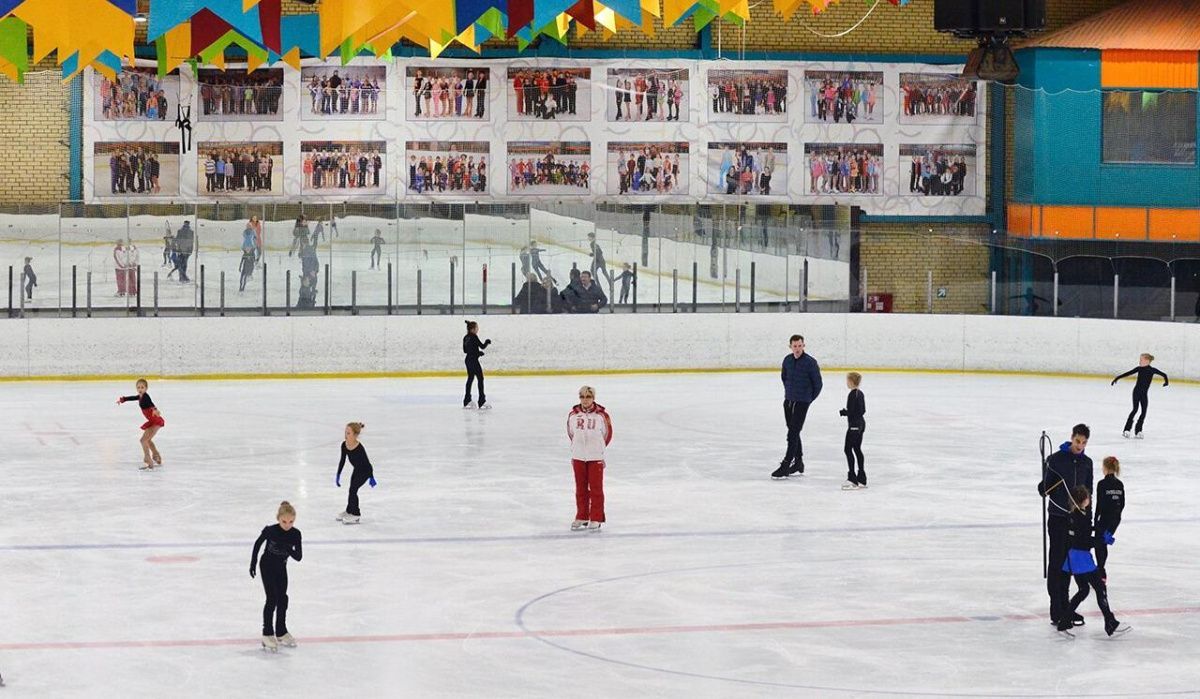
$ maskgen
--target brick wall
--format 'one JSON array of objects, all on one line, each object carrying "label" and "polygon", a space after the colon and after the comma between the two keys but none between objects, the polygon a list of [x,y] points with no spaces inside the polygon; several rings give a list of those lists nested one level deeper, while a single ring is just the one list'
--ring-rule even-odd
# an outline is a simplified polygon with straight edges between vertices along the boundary
[{"label": "brick wall", "polygon": [[[893,293],[893,312],[927,312],[927,272],[932,270],[935,295],[933,308],[935,313],[985,313],[990,299],[989,278],[989,249],[978,242],[987,232],[986,226],[973,228],[903,224],[865,224],[860,239],[860,268],[867,273],[867,293]],[[936,289],[943,286],[947,291],[946,298],[936,298]]]},{"label": "brick wall", "polygon": [[69,171],[69,147],[63,144],[68,143],[68,114],[66,109],[70,88],[62,83],[60,70],[49,60],[30,68],[23,85],[18,85],[6,78],[0,78],[0,162],[6,163],[6,167],[0,169],[0,203],[40,203],[61,201],[69,195],[69,181],[62,175]]}]

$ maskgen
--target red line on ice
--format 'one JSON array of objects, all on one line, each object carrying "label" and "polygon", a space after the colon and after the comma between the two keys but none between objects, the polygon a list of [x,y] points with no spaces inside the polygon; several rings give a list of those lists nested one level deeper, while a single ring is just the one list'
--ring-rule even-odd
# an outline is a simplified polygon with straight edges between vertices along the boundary
[{"label": "red line on ice", "polygon": [[[777,622],[596,628],[464,632],[302,637],[297,640],[304,644],[332,644],[445,641],[603,636],[617,636],[698,633],[897,626],[965,623],[978,621],[970,616],[938,616],[930,617]],[[177,639],[0,643],[0,650],[14,651],[33,650],[109,649],[233,646],[252,645],[258,642],[258,638],[226,638],[222,639]],[[1195,614],[1200,613],[1200,607],[1173,607],[1121,611],[1121,616],[1154,616]],[[1013,621],[1042,620],[1043,614],[1009,614],[995,618]]]}]

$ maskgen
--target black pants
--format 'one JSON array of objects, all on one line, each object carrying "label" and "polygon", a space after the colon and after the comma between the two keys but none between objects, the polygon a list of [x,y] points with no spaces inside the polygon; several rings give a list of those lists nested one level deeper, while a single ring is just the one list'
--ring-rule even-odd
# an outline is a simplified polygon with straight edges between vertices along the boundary
[{"label": "black pants", "polygon": [[262,635],[267,636],[282,636],[288,633],[286,625],[286,614],[288,606],[288,597],[287,593],[288,581],[286,564],[270,564],[268,556],[263,556],[260,562],[259,573],[266,596],[266,600],[263,610],[263,628]]},{"label": "black pants", "polygon": [[593,258],[592,264],[590,270],[594,279],[598,281],[600,276],[602,276],[606,279],[609,291],[611,292],[613,282],[612,277],[603,259],[599,259]]},{"label": "black pants", "polygon": [[244,291],[247,282],[250,278],[250,272],[242,272],[240,278],[239,291]]},{"label": "black pants", "polygon": [[186,282],[190,281],[187,275],[188,261],[190,257],[190,253],[177,253],[175,266],[173,271],[179,271],[179,280],[182,282]]},{"label": "black pants", "polygon": [[1087,598],[1090,588],[1095,590],[1099,608],[1107,624],[1116,620],[1109,606],[1106,587],[1097,570],[1090,573],[1074,575],[1078,590],[1076,594],[1069,599],[1068,614],[1074,614],[1081,603]]},{"label": "black pants", "polygon": [[[844,446],[844,451],[848,465],[847,481],[865,486],[867,482],[864,466],[864,456],[861,448],[865,427],[851,427],[846,431]],[[855,459],[857,459],[857,476],[855,472]]]},{"label": "black pants", "polygon": [[346,511],[349,515],[361,516],[359,505],[358,491],[366,483],[373,473],[370,468],[363,468],[361,469],[354,469],[351,478],[348,494],[348,501]]},{"label": "black pants", "polygon": [[1098,535],[1095,541],[1095,548],[1097,567],[1097,572],[1102,580],[1107,578],[1105,566],[1108,555],[1107,544],[1104,542],[1102,525],[1097,524]]},{"label": "black pants", "polygon": [[1070,576],[1061,570],[1068,554],[1069,543],[1067,517],[1051,516],[1048,519],[1049,548],[1047,577],[1047,589],[1050,600],[1050,620],[1056,622],[1061,619],[1068,605]]},{"label": "black pants", "polygon": [[803,427],[810,404],[809,402],[785,400],[783,405],[787,430],[787,450],[782,464],[793,464],[803,472],[803,451],[800,433]]},{"label": "black pants", "polygon": [[1124,427],[1124,431],[1129,431],[1134,424],[1134,418],[1140,408],[1141,414],[1137,421],[1135,432],[1140,433],[1142,432],[1148,406],[1148,391],[1139,391],[1135,389],[1132,395],[1132,409],[1128,416]]},{"label": "black pants", "polygon": [[464,406],[469,404],[472,399],[472,384],[478,378],[478,393],[479,397],[478,404],[481,406],[485,404],[486,400],[484,389],[484,377],[482,369],[478,359],[469,357],[466,360],[466,367],[468,375],[465,392],[464,401]]}]

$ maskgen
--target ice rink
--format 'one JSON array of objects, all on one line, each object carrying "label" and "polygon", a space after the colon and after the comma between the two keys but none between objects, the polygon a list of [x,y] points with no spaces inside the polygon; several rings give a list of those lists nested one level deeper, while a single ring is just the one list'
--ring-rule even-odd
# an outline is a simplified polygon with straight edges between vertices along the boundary
[{"label": "ice rink", "polygon": [[[804,431],[807,477],[770,481],[785,444],[778,373],[488,378],[491,412],[463,411],[459,378],[374,380],[152,381],[150,391],[168,423],[157,440],[167,465],[156,472],[139,472],[138,410],[113,400],[134,390],[129,383],[8,383],[0,386],[3,485],[0,489],[0,667],[9,697],[287,696],[458,697],[1158,696],[1192,694],[1200,687],[1196,460],[1197,386],[1152,387],[1145,441],[1120,438],[1132,384],[1096,379],[946,374],[866,373],[868,491],[842,492],[845,383],[829,369]],[[1041,566],[1038,434],[1048,429],[1057,445],[1080,420],[1093,426],[1090,457],[1120,456],[1129,502],[1108,565],[1111,604],[1131,633],[1105,638],[1093,597],[1082,605],[1089,619],[1072,642],[1050,628]],[[600,533],[572,533],[573,492],[564,422],[581,383],[592,384],[615,424],[606,477],[608,523]],[[259,649],[263,586],[248,576],[251,546],[284,498],[296,505],[306,555],[290,565],[289,627],[300,645],[273,655]],[[362,491],[362,525],[339,525],[347,491],[333,486],[343,424],[359,419],[380,486]],[[499,350],[484,358],[485,370],[502,362]]]}]

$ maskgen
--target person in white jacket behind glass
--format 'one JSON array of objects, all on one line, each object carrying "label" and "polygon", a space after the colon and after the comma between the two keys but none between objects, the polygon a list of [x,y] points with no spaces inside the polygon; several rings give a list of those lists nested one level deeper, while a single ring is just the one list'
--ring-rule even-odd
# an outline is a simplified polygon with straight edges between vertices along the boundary
[{"label": "person in white jacket behind glass", "polygon": [[603,480],[605,448],[611,441],[613,432],[611,419],[604,407],[595,402],[595,390],[586,384],[579,389],[580,403],[573,407],[567,419],[567,432],[571,442],[571,453],[576,486],[576,515],[571,527],[571,531],[598,531],[605,520],[604,507]]}]

